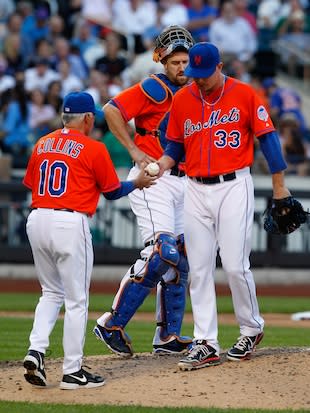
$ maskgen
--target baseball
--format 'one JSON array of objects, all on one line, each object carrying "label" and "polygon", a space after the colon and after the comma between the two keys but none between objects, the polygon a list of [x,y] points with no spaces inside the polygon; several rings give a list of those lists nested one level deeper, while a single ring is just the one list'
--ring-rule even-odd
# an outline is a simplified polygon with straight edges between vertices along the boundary
[{"label": "baseball", "polygon": [[150,176],[154,176],[158,175],[159,171],[159,167],[157,163],[153,162],[149,163],[146,167],[145,170]]}]

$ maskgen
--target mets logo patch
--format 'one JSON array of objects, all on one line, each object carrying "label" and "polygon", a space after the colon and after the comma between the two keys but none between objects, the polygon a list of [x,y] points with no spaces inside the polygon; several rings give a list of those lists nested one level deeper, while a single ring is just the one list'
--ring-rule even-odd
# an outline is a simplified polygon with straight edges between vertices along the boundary
[{"label": "mets logo patch", "polygon": [[259,119],[263,121],[267,121],[268,117],[269,117],[268,113],[265,108],[265,107],[261,105],[261,106],[258,107],[257,111],[257,115]]}]

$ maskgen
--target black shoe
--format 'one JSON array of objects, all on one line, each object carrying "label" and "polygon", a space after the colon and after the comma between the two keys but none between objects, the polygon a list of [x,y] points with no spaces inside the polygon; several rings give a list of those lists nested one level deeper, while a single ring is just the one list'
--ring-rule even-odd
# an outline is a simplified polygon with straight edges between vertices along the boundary
[{"label": "black shoe", "polygon": [[99,340],[103,341],[112,352],[123,357],[131,357],[133,354],[131,343],[129,336],[126,334],[122,328],[118,327],[111,328],[103,327],[97,324],[93,331],[93,332]]},{"label": "black shoe", "polygon": [[175,339],[169,342],[160,344],[153,345],[153,353],[156,354],[182,354],[187,353],[190,349],[192,345],[192,339],[188,337],[176,337]]},{"label": "black shoe", "polygon": [[208,344],[206,340],[196,340],[193,344],[192,348],[187,356],[179,361],[178,366],[181,370],[192,370],[216,365],[220,364],[220,358],[216,350],[212,346]]},{"label": "black shoe", "polygon": [[231,361],[239,361],[243,360],[250,359],[252,352],[255,351],[255,347],[259,344],[262,339],[264,335],[263,331],[262,333],[259,334],[255,336],[240,336],[237,341],[228,352],[227,355],[227,359]]},{"label": "black shoe", "polygon": [[80,388],[93,388],[103,386],[105,382],[103,377],[96,375],[90,373],[81,368],[80,370],[74,373],[64,375],[60,384],[60,389],[69,390],[74,390]]},{"label": "black shoe", "polygon": [[26,370],[24,376],[27,382],[33,385],[42,387],[47,385],[45,369],[44,368],[44,354],[40,352],[33,350],[29,350],[28,353],[24,359],[23,365]]}]

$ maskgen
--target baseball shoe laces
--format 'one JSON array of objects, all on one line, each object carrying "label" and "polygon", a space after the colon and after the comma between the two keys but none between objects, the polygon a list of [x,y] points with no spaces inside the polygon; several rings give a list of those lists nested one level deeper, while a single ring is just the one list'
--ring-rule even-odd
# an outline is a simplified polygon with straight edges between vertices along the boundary
[{"label": "baseball shoe laces", "polygon": [[256,347],[260,342],[263,339],[264,333],[262,332],[257,335],[253,336],[249,336],[241,335],[238,339],[237,341],[228,352],[227,355],[227,359],[231,361],[238,361],[250,359],[252,353],[255,351]]},{"label": "baseball shoe laces", "polygon": [[220,358],[215,348],[208,344],[206,340],[196,340],[193,345],[192,349],[190,351],[187,356],[179,361],[178,366],[181,370],[192,370],[216,365],[220,364]]}]

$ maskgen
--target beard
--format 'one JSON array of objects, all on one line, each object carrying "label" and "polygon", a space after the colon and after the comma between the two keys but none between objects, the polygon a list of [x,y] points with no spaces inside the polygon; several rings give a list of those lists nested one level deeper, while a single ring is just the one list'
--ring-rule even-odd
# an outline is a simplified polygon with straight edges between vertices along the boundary
[{"label": "beard", "polygon": [[183,75],[177,75],[174,80],[174,83],[179,86],[183,86],[187,84],[189,79],[187,76]]}]

